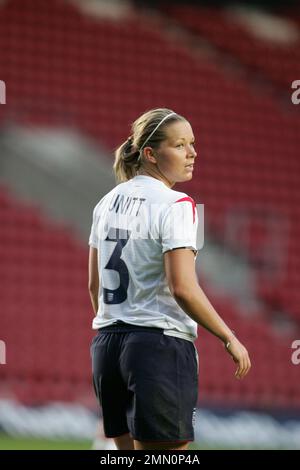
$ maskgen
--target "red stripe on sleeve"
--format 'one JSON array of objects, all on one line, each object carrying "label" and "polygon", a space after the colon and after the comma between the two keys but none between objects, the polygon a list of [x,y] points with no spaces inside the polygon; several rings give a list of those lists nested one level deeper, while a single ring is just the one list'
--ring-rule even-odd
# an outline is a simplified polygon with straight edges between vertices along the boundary
[{"label": "red stripe on sleeve", "polygon": [[176,201],[175,202],[175,203],[179,202],[188,201],[192,204],[193,212],[193,224],[195,221],[195,217],[196,205],[194,200],[190,197],[184,197]]}]

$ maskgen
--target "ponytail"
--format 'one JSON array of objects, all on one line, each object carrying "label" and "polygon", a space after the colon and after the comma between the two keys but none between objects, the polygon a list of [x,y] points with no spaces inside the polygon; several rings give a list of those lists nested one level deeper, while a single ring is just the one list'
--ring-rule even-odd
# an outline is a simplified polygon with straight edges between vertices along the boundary
[{"label": "ponytail", "polygon": [[139,168],[141,164],[139,157],[140,153],[138,149],[133,145],[133,138],[131,135],[115,152],[115,161],[113,167],[117,182],[121,182],[128,181],[136,175]]}]

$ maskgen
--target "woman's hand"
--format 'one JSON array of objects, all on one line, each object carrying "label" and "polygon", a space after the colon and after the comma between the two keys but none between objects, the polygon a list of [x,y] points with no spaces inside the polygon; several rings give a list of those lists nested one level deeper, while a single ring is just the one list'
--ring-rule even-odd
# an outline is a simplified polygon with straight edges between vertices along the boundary
[{"label": "woman's hand", "polygon": [[230,340],[230,342],[224,347],[227,351],[232,357],[234,361],[238,366],[235,373],[235,377],[238,379],[241,379],[245,377],[251,368],[251,364],[248,352],[247,350],[234,335]]}]

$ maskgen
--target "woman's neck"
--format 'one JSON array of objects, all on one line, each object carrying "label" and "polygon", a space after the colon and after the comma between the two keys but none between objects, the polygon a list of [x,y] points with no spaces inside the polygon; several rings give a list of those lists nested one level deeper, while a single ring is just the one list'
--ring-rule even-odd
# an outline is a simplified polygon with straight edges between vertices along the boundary
[{"label": "woman's neck", "polygon": [[141,169],[138,173],[138,175],[143,175],[150,176],[163,182],[166,186],[170,188],[174,186],[175,182],[172,182],[167,179],[161,172],[157,172],[153,170],[145,169]]}]

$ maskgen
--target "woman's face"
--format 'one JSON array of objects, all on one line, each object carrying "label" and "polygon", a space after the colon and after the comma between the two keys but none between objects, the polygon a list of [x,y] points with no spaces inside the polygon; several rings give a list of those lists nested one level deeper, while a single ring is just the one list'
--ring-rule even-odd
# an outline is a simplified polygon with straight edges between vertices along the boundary
[{"label": "woman's face", "polygon": [[194,161],[197,155],[195,148],[195,140],[191,125],[188,121],[178,121],[171,124],[166,128],[166,139],[160,144],[159,148],[155,150],[155,154],[158,168],[165,177],[172,183],[188,181],[192,179]]}]

